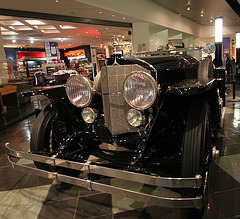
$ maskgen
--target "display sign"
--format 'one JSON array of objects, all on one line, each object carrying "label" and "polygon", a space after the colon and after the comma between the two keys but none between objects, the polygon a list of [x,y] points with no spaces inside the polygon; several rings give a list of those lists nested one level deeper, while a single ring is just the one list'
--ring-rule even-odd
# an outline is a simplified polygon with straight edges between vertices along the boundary
[{"label": "display sign", "polygon": [[54,57],[58,56],[58,44],[55,42],[45,42],[45,48],[46,56],[49,57]]},{"label": "display sign", "polygon": [[18,59],[46,59],[46,55],[45,52],[30,52],[22,51],[18,51]]},{"label": "display sign", "polygon": [[76,50],[65,52],[64,55],[65,56],[69,58],[75,57],[78,58],[76,57],[81,58],[86,58],[85,51],[84,49],[79,49],[81,50]]}]

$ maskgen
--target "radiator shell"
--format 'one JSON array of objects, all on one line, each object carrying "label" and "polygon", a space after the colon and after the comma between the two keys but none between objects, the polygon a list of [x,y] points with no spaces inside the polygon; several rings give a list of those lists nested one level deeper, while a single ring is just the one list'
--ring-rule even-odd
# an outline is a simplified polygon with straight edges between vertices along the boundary
[{"label": "radiator shell", "polygon": [[131,65],[127,65],[103,66],[101,74],[101,83],[103,103],[103,107],[104,113],[105,123],[112,135],[116,135],[131,132],[137,131],[137,129],[129,125],[126,118],[128,110],[132,109],[131,108],[124,99],[122,91],[123,87],[123,83],[125,79],[131,72],[136,71],[143,71],[150,74],[150,71],[136,64]]}]

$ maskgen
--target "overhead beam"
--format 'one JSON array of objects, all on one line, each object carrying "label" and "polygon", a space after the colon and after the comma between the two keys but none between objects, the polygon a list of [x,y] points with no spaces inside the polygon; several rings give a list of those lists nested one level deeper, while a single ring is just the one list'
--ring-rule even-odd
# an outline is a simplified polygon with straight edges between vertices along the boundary
[{"label": "overhead beam", "polygon": [[0,15],[10,16],[19,17],[32,18],[46,20],[62,21],[67,22],[71,22],[96,25],[112,26],[119,27],[123,27],[132,28],[132,24],[130,23],[121,22],[106,20],[96,19],[79,17],[62,15],[54,14],[42,13],[38,12],[34,12],[18,10],[14,10],[2,8],[0,8]]},{"label": "overhead beam", "polygon": [[226,1],[230,6],[236,13],[236,15],[237,13],[240,18],[240,5],[238,1],[236,0],[226,0]]}]

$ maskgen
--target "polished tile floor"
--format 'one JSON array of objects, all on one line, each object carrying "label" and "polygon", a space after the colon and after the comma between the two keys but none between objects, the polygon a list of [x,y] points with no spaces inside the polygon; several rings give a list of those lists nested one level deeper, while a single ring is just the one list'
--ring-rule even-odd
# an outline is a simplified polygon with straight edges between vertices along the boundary
[{"label": "polished tile floor", "polygon": [[[129,199],[94,191],[89,191],[83,188],[63,183],[52,184],[52,180],[45,179],[34,175],[12,169],[5,154],[4,143],[9,142],[12,148],[25,151],[29,150],[29,144],[31,128],[35,118],[32,116],[5,130],[0,133],[0,217],[6,219],[32,219],[37,218],[42,219],[47,218],[51,219],[86,218],[140,218],[144,219],[151,218],[167,218],[171,219],[182,218],[240,218],[240,102],[231,102],[227,100],[223,129],[219,132],[216,144],[220,152],[220,157],[211,164],[210,171],[209,202],[202,215],[192,210],[186,209],[177,209],[154,206]],[[231,99],[231,85],[228,85],[228,94],[227,99]],[[236,96],[240,98],[240,85],[237,85],[237,92]],[[113,185],[125,183],[113,180],[111,183]]]}]

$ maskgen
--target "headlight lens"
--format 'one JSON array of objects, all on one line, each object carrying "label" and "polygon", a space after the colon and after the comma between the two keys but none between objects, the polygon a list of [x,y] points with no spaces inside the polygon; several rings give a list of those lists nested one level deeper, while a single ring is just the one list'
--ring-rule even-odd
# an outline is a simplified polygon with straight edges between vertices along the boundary
[{"label": "headlight lens", "polygon": [[155,101],[156,100],[157,92],[157,87],[155,79],[150,75],[149,74],[142,71],[133,71],[125,80],[123,86],[123,94],[126,101],[131,107],[141,110],[149,108]]},{"label": "headlight lens", "polygon": [[130,109],[127,114],[127,119],[128,123],[132,126],[137,127],[141,125],[143,120],[143,116],[142,116],[141,112],[138,111],[134,109]]},{"label": "headlight lens", "polygon": [[92,86],[89,80],[81,75],[73,75],[67,80],[66,85],[66,92],[69,99],[75,106],[80,107],[84,107],[89,105],[92,99],[93,94],[92,91]]},{"label": "headlight lens", "polygon": [[86,108],[84,108],[81,113],[82,117],[86,123],[90,123],[89,124],[94,122],[97,117],[98,114],[96,110],[88,107]]}]

